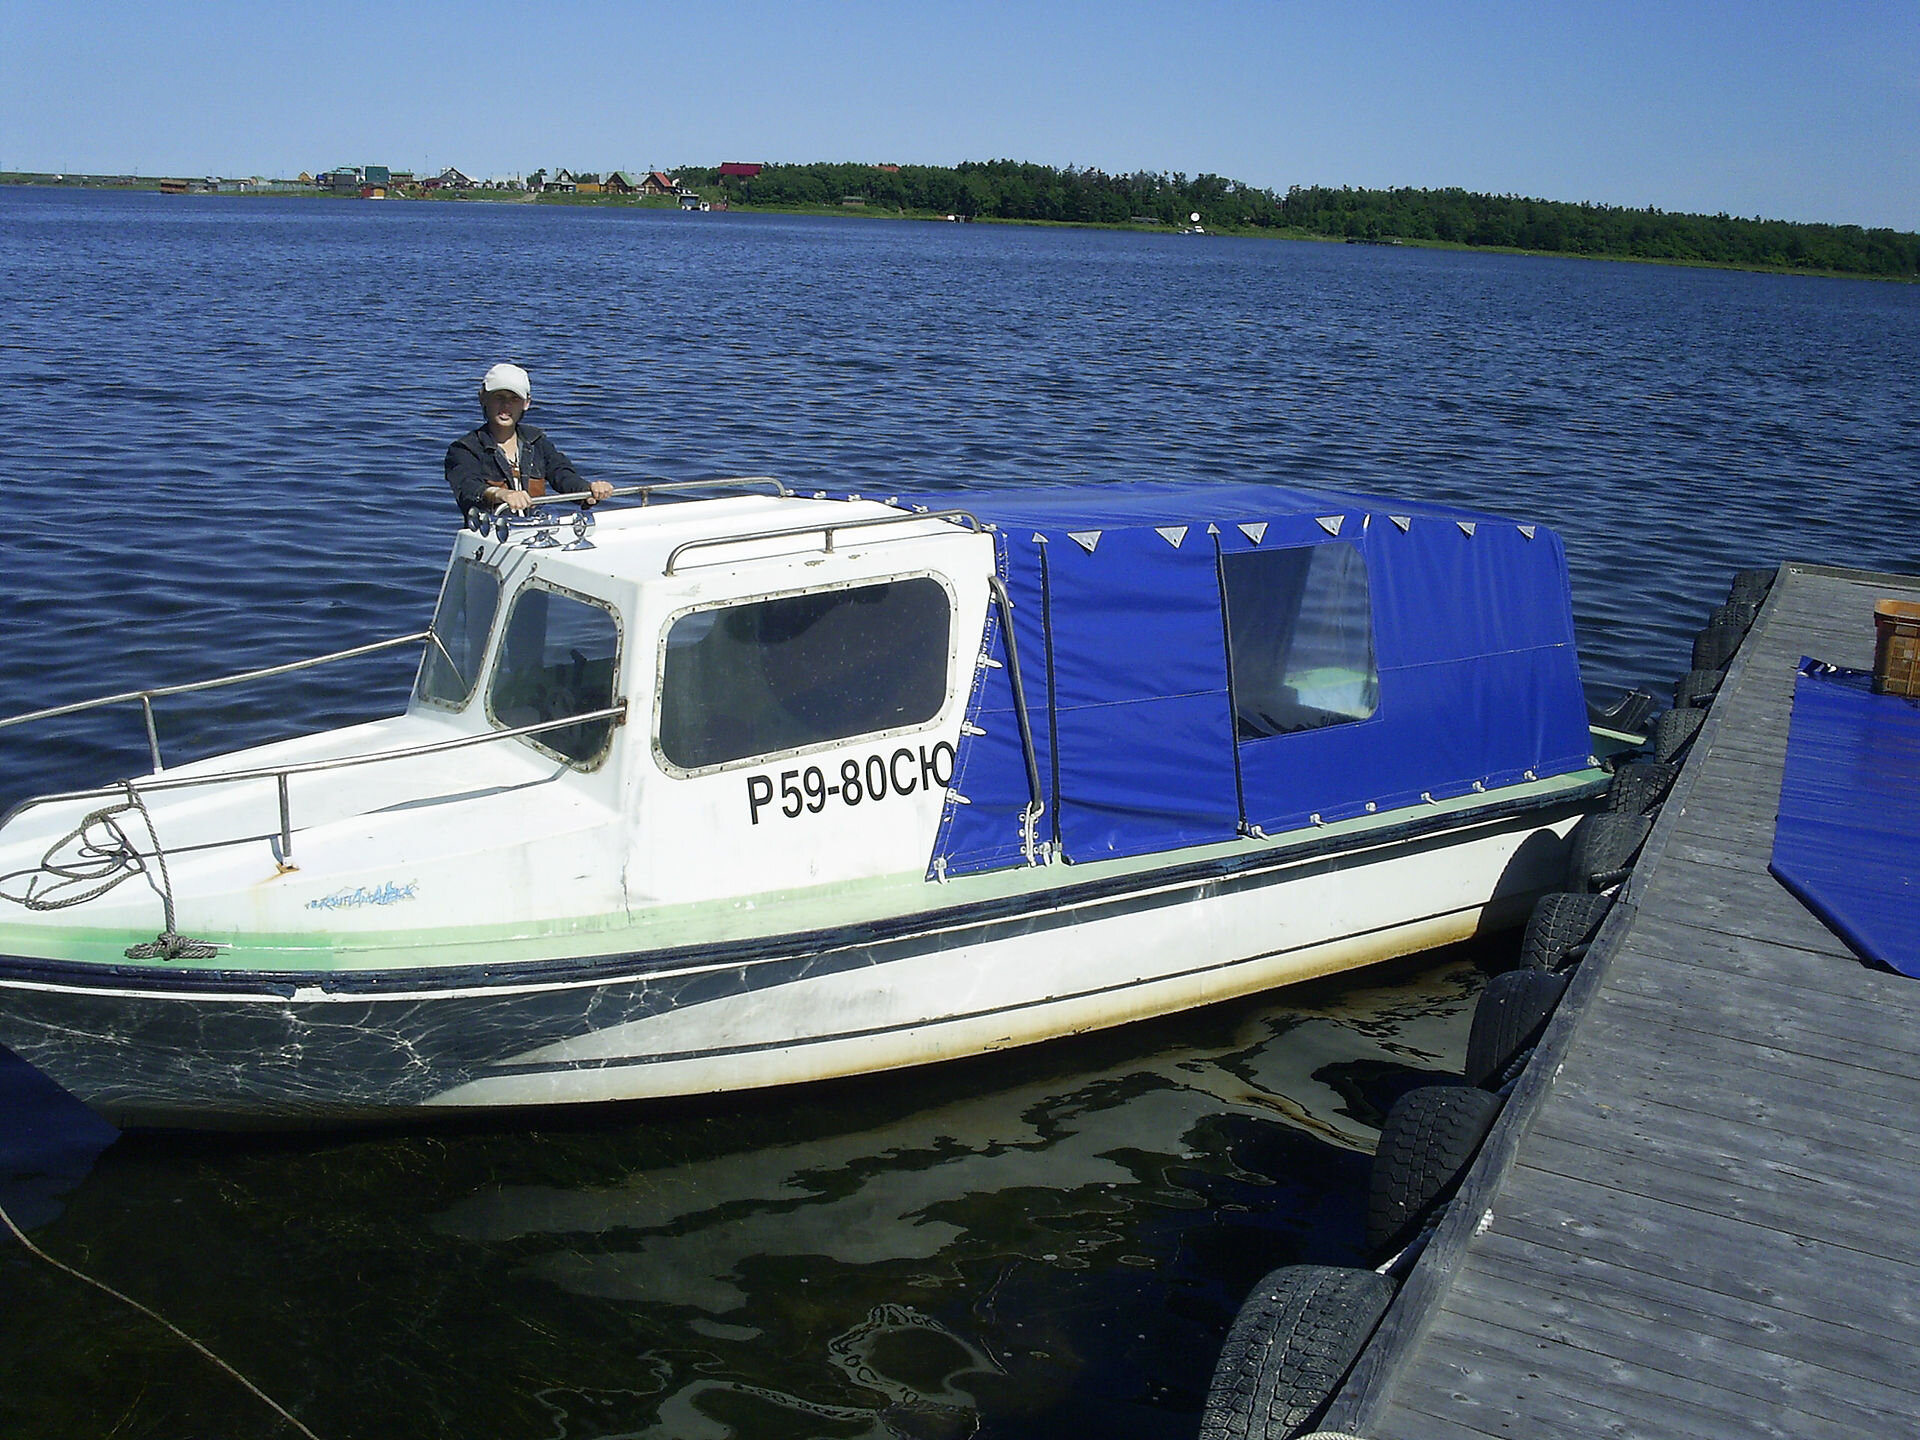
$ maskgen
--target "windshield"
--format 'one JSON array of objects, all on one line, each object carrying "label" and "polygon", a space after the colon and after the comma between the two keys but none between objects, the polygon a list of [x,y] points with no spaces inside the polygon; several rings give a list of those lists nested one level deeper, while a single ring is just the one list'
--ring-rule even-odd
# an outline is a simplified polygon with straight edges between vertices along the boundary
[{"label": "windshield", "polygon": [[501,584],[498,573],[468,557],[459,557],[450,568],[432,624],[432,630],[416,683],[415,696],[429,703],[461,708],[473,693],[500,598]]},{"label": "windshield", "polygon": [[[611,611],[599,603],[531,583],[520,590],[510,607],[489,691],[489,707],[502,726],[517,728],[612,707],[619,652],[619,628]],[[602,757],[614,723],[610,717],[527,736],[530,742],[578,765],[589,765]]]}]

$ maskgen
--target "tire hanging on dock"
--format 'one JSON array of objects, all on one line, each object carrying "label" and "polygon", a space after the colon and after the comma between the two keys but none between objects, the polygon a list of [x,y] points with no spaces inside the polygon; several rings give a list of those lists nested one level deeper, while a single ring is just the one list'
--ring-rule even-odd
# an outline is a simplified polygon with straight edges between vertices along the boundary
[{"label": "tire hanging on dock", "polygon": [[1726,672],[1723,668],[1690,670],[1674,687],[1674,704],[1676,708],[1706,708],[1716,694],[1724,680]]},{"label": "tire hanging on dock", "polygon": [[1758,605],[1748,600],[1730,598],[1728,602],[1711,610],[1708,616],[1707,625],[1729,625],[1739,630],[1743,636],[1751,627],[1757,615]]},{"label": "tire hanging on dock", "polygon": [[1393,1104],[1383,1126],[1370,1177],[1366,1234],[1370,1252],[1383,1261],[1405,1247],[1452,1195],[1498,1115],[1503,1099],[1485,1090],[1460,1086],[1429,1086],[1410,1091]]},{"label": "tire hanging on dock", "polygon": [[1675,761],[1691,743],[1704,721],[1706,712],[1701,708],[1688,707],[1670,710],[1660,715],[1655,721],[1651,738],[1652,751],[1655,759],[1664,762]]},{"label": "tire hanging on dock", "polygon": [[1535,1046],[1566,990],[1566,978],[1543,970],[1523,969],[1495,975],[1481,995],[1474,1010],[1463,1075],[1470,1086],[1493,1089],[1503,1084],[1515,1062]]},{"label": "tire hanging on dock", "polygon": [[1309,1433],[1312,1420],[1325,1408],[1387,1310],[1395,1291],[1394,1281],[1373,1271],[1297,1264],[1276,1270],[1264,1277],[1240,1308],[1218,1358],[1199,1429],[1200,1440],[1294,1440]]},{"label": "tire hanging on dock", "polygon": [[1613,902],[1611,896],[1600,894],[1557,892],[1543,896],[1536,903],[1522,935],[1520,968],[1548,972],[1562,970],[1583,958]]},{"label": "tire hanging on dock", "polygon": [[1777,572],[1773,567],[1740,569],[1735,575],[1729,587],[1729,602],[1748,601],[1756,606],[1764,600],[1775,580]]},{"label": "tire hanging on dock", "polygon": [[1600,892],[1623,880],[1630,871],[1633,860],[1650,834],[1653,822],[1646,816],[1598,812],[1582,817],[1571,833],[1568,851],[1568,888],[1585,893]]},{"label": "tire hanging on dock", "polygon": [[1736,653],[1746,634],[1746,630],[1728,622],[1710,623],[1696,635],[1691,654],[1692,666],[1698,670],[1723,669]]},{"label": "tire hanging on dock", "polygon": [[1663,800],[1679,773],[1679,767],[1673,763],[1642,758],[1623,764],[1615,771],[1609,784],[1605,803],[1607,812],[1633,815],[1649,815]]}]

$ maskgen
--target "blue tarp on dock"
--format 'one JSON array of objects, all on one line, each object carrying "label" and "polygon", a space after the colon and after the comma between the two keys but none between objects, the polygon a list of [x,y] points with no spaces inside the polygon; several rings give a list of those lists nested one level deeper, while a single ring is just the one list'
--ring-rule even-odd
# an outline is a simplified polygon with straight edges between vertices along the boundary
[{"label": "blue tarp on dock", "polygon": [[1904,697],[1872,694],[1869,675],[1803,659],[1796,686],[1770,871],[1861,956],[1920,979],[1920,763],[1920,703]]}]

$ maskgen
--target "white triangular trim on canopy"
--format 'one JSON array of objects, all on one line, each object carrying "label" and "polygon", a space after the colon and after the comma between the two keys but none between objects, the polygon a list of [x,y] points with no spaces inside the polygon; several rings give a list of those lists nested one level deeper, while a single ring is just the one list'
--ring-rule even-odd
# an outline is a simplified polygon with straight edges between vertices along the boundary
[{"label": "white triangular trim on canopy", "polygon": [[1406,533],[1410,530],[1411,516],[1390,514],[1388,518],[1402,533]]},{"label": "white triangular trim on canopy", "polygon": [[1268,522],[1239,523],[1237,527],[1250,542],[1256,545],[1261,543],[1268,528]]},{"label": "white triangular trim on canopy", "polygon": [[1317,517],[1317,524],[1331,536],[1339,536],[1344,519],[1342,515]]},{"label": "white triangular trim on canopy", "polygon": [[1217,536],[1221,533],[1216,523],[1210,522],[1206,528],[1206,534]]},{"label": "white triangular trim on canopy", "polygon": [[1463,534],[1471,538],[1476,534],[1477,522],[1465,521],[1457,521],[1456,523]]},{"label": "white triangular trim on canopy", "polygon": [[1171,544],[1175,549],[1179,549],[1190,526],[1181,526],[1155,527],[1157,533]]},{"label": "white triangular trim on canopy", "polygon": [[1068,537],[1077,543],[1089,554],[1093,554],[1104,532],[1097,531],[1068,532]]},{"label": "white triangular trim on canopy", "polygon": [[1520,533],[1526,538],[1530,540],[1536,539],[1537,526],[1530,524],[1522,524],[1517,526]]},{"label": "white triangular trim on canopy", "polygon": [[1049,543],[1049,537],[1040,532],[1036,531],[1032,535],[1030,543],[1041,544],[1045,544]]}]

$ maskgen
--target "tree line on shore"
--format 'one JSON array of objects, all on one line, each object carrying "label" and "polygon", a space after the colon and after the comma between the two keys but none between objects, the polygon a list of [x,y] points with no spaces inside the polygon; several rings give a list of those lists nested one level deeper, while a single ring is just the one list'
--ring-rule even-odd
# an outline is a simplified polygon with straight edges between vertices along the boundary
[{"label": "tree line on shore", "polygon": [[688,167],[678,172],[682,183],[720,190],[752,205],[844,205],[1005,220],[1185,226],[1196,212],[1209,230],[1254,230],[1363,241],[1417,241],[1554,253],[1920,278],[1920,235],[1894,230],[1683,213],[1483,194],[1457,189],[1291,187],[1282,195],[1215,175],[1137,172],[1128,176],[997,159],[948,167],[843,163],[766,165],[750,178],[721,177],[717,168]]}]

